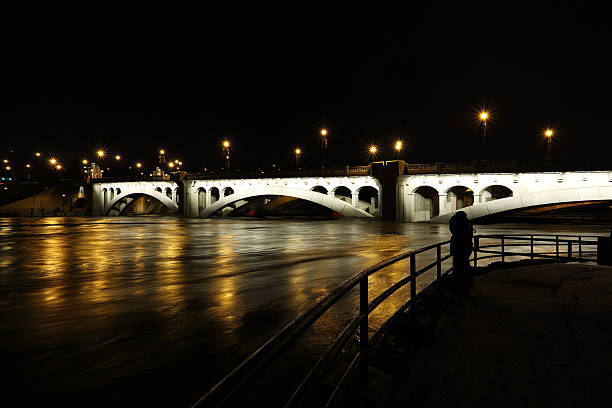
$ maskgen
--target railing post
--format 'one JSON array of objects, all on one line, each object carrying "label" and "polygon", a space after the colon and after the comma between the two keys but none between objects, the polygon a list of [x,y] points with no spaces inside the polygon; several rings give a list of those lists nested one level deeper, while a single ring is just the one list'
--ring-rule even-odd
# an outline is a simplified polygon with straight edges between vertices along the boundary
[{"label": "railing post", "polygon": [[556,252],[556,260],[559,261],[559,238],[558,234],[555,238]]},{"label": "railing post", "polygon": [[568,241],[568,260],[572,261],[571,260],[572,256],[572,244],[571,237]]},{"label": "railing post", "polygon": [[441,267],[442,269],[441,260],[441,246],[439,243],[437,246],[437,279],[438,281],[441,277]]},{"label": "railing post", "polygon": [[578,237],[579,251],[579,261],[582,262],[582,241],[581,236]]},{"label": "railing post", "polygon": [[530,237],[530,250],[531,260],[535,259],[534,258],[534,239],[532,234]]},{"label": "railing post", "polygon": [[367,378],[367,367],[368,345],[368,276],[364,276],[360,281],[360,315],[362,319],[360,325],[360,345],[361,365],[360,363],[362,378]]},{"label": "railing post", "polygon": [[501,241],[501,260],[503,264],[505,261],[505,237],[502,236]]},{"label": "railing post", "polygon": [[479,247],[479,237],[477,236],[475,237],[474,238],[474,268],[478,267],[477,266],[477,255]]},{"label": "railing post", "polygon": [[411,307],[411,317],[414,319],[416,316],[416,269],[415,254],[411,252],[410,257],[410,285]]}]

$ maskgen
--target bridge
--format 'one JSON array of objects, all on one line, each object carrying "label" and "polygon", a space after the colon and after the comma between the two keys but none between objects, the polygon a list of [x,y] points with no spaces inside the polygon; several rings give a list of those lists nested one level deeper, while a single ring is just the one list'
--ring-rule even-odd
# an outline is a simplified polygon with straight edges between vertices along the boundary
[{"label": "bridge", "polygon": [[612,200],[612,171],[559,171],[467,172],[463,169],[433,167],[433,165],[408,165],[400,161],[374,163],[363,175],[352,175],[348,170],[344,176],[325,177],[309,176],[252,178],[205,178],[192,175],[181,181],[142,181],[122,182],[102,181],[93,184],[93,215],[119,215],[139,196],[151,197],[162,203],[171,213],[181,211],[186,217],[208,217],[214,215],[226,215],[259,198],[265,198],[265,204],[272,207],[286,202],[287,197],[316,203],[346,217],[379,217],[405,222],[424,221],[446,223],[452,214],[460,209],[465,210],[470,220],[528,208],[571,203],[588,203]]}]

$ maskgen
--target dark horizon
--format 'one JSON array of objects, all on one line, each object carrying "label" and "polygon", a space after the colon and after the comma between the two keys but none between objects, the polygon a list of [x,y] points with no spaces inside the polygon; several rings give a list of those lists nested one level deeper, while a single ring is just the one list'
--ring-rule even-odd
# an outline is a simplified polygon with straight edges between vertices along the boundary
[{"label": "dark horizon", "polygon": [[[368,146],[374,142],[379,150],[378,159],[395,159],[394,140],[401,139],[406,147],[399,158],[412,162],[488,160],[536,160],[545,158],[546,148],[542,132],[549,125],[555,129],[552,151],[553,159],[607,159],[608,151],[610,64],[604,52],[610,32],[603,11],[585,6],[532,6],[528,9],[484,6],[444,8],[416,6],[410,9],[341,9],[241,7],[196,11],[116,10],[106,16],[85,11],[75,14],[50,13],[34,16],[22,12],[6,13],[3,24],[4,96],[0,113],[3,155],[12,150],[19,161],[38,151],[59,157],[69,168],[101,147],[131,163],[138,161],[152,168],[159,148],[184,162],[187,171],[222,167],[221,140],[230,139],[232,169],[295,167],[294,148],[301,147],[303,167],[321,166],[320,128],[329,129],[327,165],[359,165],[369,163]],[[475,115],[482,106],[491,111],[485,154],[481,150],[482,130]]]}]

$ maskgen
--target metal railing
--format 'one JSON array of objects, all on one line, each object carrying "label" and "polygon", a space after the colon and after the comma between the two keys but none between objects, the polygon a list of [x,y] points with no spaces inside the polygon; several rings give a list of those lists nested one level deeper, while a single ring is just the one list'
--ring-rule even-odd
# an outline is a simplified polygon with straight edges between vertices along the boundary
[{"label": "metal railing", "polygon": [[[359,285],[359,313],[352,317],[296,388],[284,407],[294,407],[301,406],[328,372],[334,359],[350,338],[358,332],[359,349],[350,361],[333,390],[327,398],[326,407],[335,406],[340,400],[349,382],[359,366],[362,375],[366,375],[368,351],[377,343],[393,321],[409,308],[412,318],[416,313],[415,302],[430,290],[440,283],[440,277],[453,271],[451,266],[443,272],[442,264],[451,258],[450,254],[442,255],[444,247],[450,244],[450,240],[437,243],[400,254],[382,261],[349,278],[313,307],[296,318],[228,374],[197,402],[192,407],[230,406],[240,392],[254,382],[258,375],[278,359],[282,352],[297,341],[304,332],[316,322],[319,317],[339,301],[353,288]],[[597,241],[588,240],[594,236],[589,237],[561,235],[476,235],[474,239],[473,263],[476,268],[478,261],[499,257],[503,263],[508,256],[516,256],[553,259],[557,261],[575,260],[582,261],[591,261],[596,259],[588,256],[592,251],[586,251],[584,247],[597,246]],[[376,272],[405,259],[409,259],[409,274],[387,288],[372,300],[368,302],[368,278]],[[368,316],[389,297],[407,284],[410,284],[410,298],[402,305],[369,337]],[[417,279],[435,266],[436,277],[417,294]],[[417,270],[416,256],[435,250],[435,261]],[[554,243],[556,250],[551,252],[536,252],[535,247],[539,245],[551,246]],[[507,251],[508,247],[521,247],[530,249],[523,252]],[[575,243],[578,256],[573,256],[572,248]],[[562,244],[568,247],[566,253],[561,250]],[[488,255],[478,257],[483,253]]]}]

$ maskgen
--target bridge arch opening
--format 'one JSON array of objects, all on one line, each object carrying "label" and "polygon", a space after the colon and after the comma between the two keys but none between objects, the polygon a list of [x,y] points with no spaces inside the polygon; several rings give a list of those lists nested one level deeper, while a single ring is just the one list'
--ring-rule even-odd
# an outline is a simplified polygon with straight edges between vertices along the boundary
[{"label": "bridge arch opening", "polygon": [[104,207],[106,207],[108,202],[108,192],[106,188],[105,187],[102,191],[103,195],[103,203]]},{"label": "bridge arch opening", "polygon": [[173,190],[173,201],[177,203],[179,202],[179,193],[178,195],[179,190],[178,187]]},{"label": "bridge arch opening", "polygon": [[474,194],[472,190],[467,187],[463,186],[454,186],[446,191],[446,202],[448,211],[454,211],[466,207],[470,206],[474,204]]},{"label": "bridge arch opening", "polygon": [[156,186],[155,191],[160,193],[160,194],[162,193],[162,189],[161,187],[157,187]]},{"label": "bridge arch opening", "polygon": [[218,201],[220,197],[220,193],[218,188],[216,187],[212,187],[210,190],[210,204],[212,204]]},{"label": "bridge arch opening", "polygon": [[175,211],[170,209],[161,201],[157,198],[147,194],[139,193],[132,194],[127,194],[116,201],[107,212],[107,215],[136,215],[159,214],[167,214]]},{"label": "bridge arch opening", "polygon": [[110,200],[112,200],[113,199],[115,195],[114,192],[114,188],[111,187],[109,191],[110,193]]},{"label": "bridge arch opening", "polygon": [[234,194],[234,190],[231,187],[227,187],[223,189],[223,197],[226,197],[230,195]]},{"label": "bridge arch opening", "polygon": [[166,196],[170,199],[172,199],[172,189],[169,187],[168,186],[165,190],[165,192]]},{"label": "bridge arch opening", "polygon": [[505,186],[501,185],[492,185],[483,189],[480,194],[481,202],[486,202],[504,198],[511,197],[513,196],[513,191],[509,188]]},{"label": "bridge arch opening", "polygon": [[429,186],[422,186],[414,190],[414,214],[417,221],[426,221],[439,215],[439,194],[437,190]]},{"label": "bridge arch opening", "polygon": [[206,191],[204,188],[200,188],[197,190],[198,204],[198,216],[206,207]]},{"label": "bridge arch opening", "polygon": [[379,211],[379,193],[377,189],[371,186],[364,186],[357,189],[358,197],[358,208],[362,209],[370,214],[374,215],[378,215]]},{"label": "bridge arch opening", "polygon": [[121,190],[120,188],[116,188],[116,196],[119,196],[121,194]]},{"label": "bridge arch opening", "polygon": [[323,194],[327,194],[328,192],[328,191],[325,187],[318,185],[311,189],[311,191],[318,192]]},{"label": "bridge arch opening", "polygon": [[352,194],[351,190],[347,187],[343,186],[339,186],[332,190],[335,198],[337,198],[349,203],[352,203]]}]

